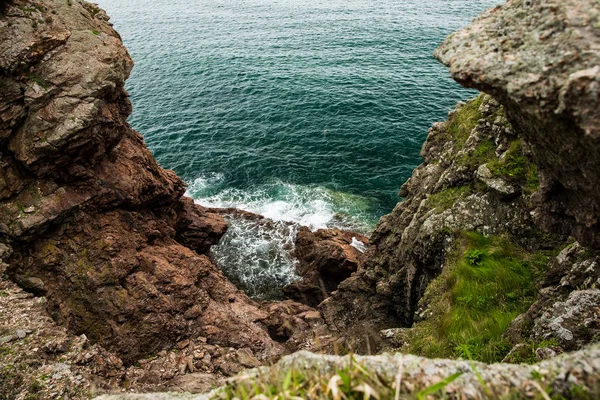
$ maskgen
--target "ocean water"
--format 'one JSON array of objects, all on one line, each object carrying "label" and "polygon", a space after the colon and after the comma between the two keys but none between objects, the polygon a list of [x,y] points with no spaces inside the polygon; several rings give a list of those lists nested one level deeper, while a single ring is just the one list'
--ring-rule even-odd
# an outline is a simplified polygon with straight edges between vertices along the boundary
[{"label": "ocean water", "polygon": [[294,259],[288,254],[294,233],[285,222],[295,222],[315,229],[336,226],[368,233],[382,214],[389,213],[398,200],[397,190],[420,162],[419,151],[432,122],[443,120],[456,101],[474,95],[451,80],[446,69],[430,55],[445,36],[468,22],[486,8],[497,5],[497,0],[98,0],[123,38],[136,64],[127,85],[134,109],[130,122],[142,135],[162,166],[175,170],[189,185],[188,194],[202,204],[213,206],[234,206],[257,212],[282,223],[278,234],[235,220],[233,228],[214,253],[222,268],[252,294],[257,282],[281,285],[294,279]]}]

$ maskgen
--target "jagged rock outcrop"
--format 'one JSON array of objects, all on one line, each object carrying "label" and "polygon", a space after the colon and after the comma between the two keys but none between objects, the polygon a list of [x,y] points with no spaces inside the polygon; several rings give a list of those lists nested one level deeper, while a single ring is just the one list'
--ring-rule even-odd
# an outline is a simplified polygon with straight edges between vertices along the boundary
[{"label": "jagged rock outcrop", "polygon": [[248,350],[252,356],[263,359],[280,353],[282,349],[256,320],[269,316],[227,280],[208,256],[208,249],[219,240],[228,226],[221,217],[202,208],[183,196],[185,185],[173,172],[162,169],[156,162],[139,135],[125,122],[132,108],[123,87],[133,64],[117,33],[111,26],[105,13],[95,5],[78,1],[16,0],[9,3],[0,16],[0,241],[2,245],[2,262],[8,276],[27,290],[46,297],[51,314],[77,334],[81,334],[115,352],[128,364],[186,338],[204,337],[208,343]]},{"label": "jagged rock outcrop", "polygon": [[591,343],[600,342],[600,258],[576,242],[564,249],[555,257],[551,259],[544,279],[539,282],[539,296],[528,310],[513,321],[506,334],[514,345],[510,353],[506,358],[507,361],[518,361],[531,356],[531,347],[536,348],[536,359],[543,359],[558,353],[580,349]]},{"label": "jagged rock outcrop", "polygon": [[[430,282],[439,275],[445,264],[447,253],[455,247],[456,231],[476,231],[488,235],[506,235],[522,246],[537,249],[553,245],[553,238],[540,235],[531,218],[529,197],[537,186],[535,166],[528,162],[517,134],[505,117],[503,106],[486,94],[465,103],[461,103],[449,115],[448,122],[433,124],[422,150],[423,162],[403,186],[400,193],[406,199],[397,205],[392,213],[381,218],[370,239],[371,245],[364,255],[361,267],[357,273],[342,283],[334,294],[322,304],[321,308],[329,323],[341,330],[356,326],[377,331],[381,328],[411,326],[418,303]],[[488,171],[482,176],[483,169]]]},{"label": "jagged rock outcrop", "polygon": [[313,232],[307,228],[302,228],[297,232],[294,253],[298,261],[296,268],[298,274],[302,279],[292,283],[283,288],[283,293],[290,298],[313,307],[317,306],[335,290],[342,281],[350,277],[358,268],[363,249],[368,243],[368,238],[352,232],[335,229],[323,229]]},{"label": "jagged rock outcrop", "polygon": [[507,116],[530,151],[530,156],[537,166],[540,177],[540,188],[534,199],[537,205],[534,215],[536,222],[548,231],[574,235],[582,245],[600,248],[600,106],[600,8],[595,0],[562,0],[540,1],[509,0],[506,5],[489,10],[465,28],[449,36],[435,52],[435,56],[449,67],[453,78],[463,85],[481,90],[492,95],[505,106]]},{"label": "jagged rock outcrop", "polygon": [[[463,85],[479,89],[491,95],[459,105],[446,122],[432,127],[422,150],[423,161],[400,191],[404,201],[398,204],[392,213],[382,218],[371,237],[371,245],[358,272],[340,285],[338,291],[320,306],[328,322],[342,330],[351,327],[370,325],[374,331],[382,327],[408,327],[416,320],[415,312],[428,309],[426,304],[419,304],[429,283],[444,269],[447,256],[456,246],[456,231],[472,230],[488,235],[500,235],[528,250],[559,249],[566,244],[567,236],[572,235],[593,253],[598,246],[600,143],[598,137],[600,61],[599,6],[594,1],[526,1],[514,0],[486,12],[469,26],[450,36],[435,53],[436,57],[449,66],[453,77]],[[549,311],[557,300],[568,302],[554,308],[557,314],[568,307],[570,288],[561,298],[543,306],[534,319]]]}]

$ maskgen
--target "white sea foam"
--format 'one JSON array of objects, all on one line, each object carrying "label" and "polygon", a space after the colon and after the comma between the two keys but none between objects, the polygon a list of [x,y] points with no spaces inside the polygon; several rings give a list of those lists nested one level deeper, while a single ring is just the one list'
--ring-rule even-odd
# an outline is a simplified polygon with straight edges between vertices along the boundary
[{"label": "white sea foam", "polygon": [[368,212],[369,204],[368,200],[359,196],[333,191],[321,186],[308,186],[285,183],[278,181],[272,183],[264,184],[249,190],[243,190],[223,187],[223,174],[210,174],[198,178],[189,186],[187,194],[200,204],[207,207],[226,208],[236,208],[262,215],[274,221],[281,221],[290,222],[309,227],[313,230],[334,227],[357,230],[363,232],[370,230],[372,221],[368,221],[369,216]]},{"label": "white sea foam", "polygon": [[307,226],[313,230],[334,227],[356,230],[366,233],[371,226],[367,218],[369,202],[362,197],[335,191],[319,186],[307,186],[290,184],[277,181],[248,190],[226,188],[223,174],[209,174],[198,178],[189,186],[187,194],[200,204],[207,207],[226,208],[237,208],[265,216],[276,223],[266,224],[239,218],[231,218],[230,227],[218,246],[213,246],[213,254],[218,264],[231,280],[253,297],[260,299],[277,297],[282,287],[298,278],[295,271],[296,260],[292,256],[296,234],[299,226]]},{"label": "white sea foam", "polygon": [[365,252],[367,248],[365,244],[361,241],[357,239],[355,238],[357,237],[352,237],[352,241],[350,245],[355,248],[360,252],[363,253]]}]

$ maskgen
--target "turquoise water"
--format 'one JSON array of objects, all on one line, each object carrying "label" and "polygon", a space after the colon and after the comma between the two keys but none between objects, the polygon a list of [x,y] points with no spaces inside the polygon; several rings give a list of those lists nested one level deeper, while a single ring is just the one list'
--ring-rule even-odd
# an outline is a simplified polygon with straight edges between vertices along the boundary
[{"label": "turquoise water", "polygon": [[[398,200],[397,190],[420,162],[419,151],[431,123],[442,120],[457,101],[473,95],[452,81],[445,67],[437,63],[430,54],[446,35],[462,26],[486,8],[497,4],[497,0],[223,0],[98,0],[112,18],[136,64],[127,85],[135,109],[129,121],[142,134],[161,165],[173,169],[190,185],[187,193],[203,204],[217,206],[236,206],[280,220],[297,222],[316,228],[338,225],[368,233],[380,216],[390,211]],[[282,247],[232,255],[236,238],[233,232],[216,255],[231,265],[236,256],[244,268],[278,262],[264,254],[281,255]],[[284,260],[279,279],[285,281],[293,269],[289,260]],[[241,229],[253,238],[262,238],[259,233]]]}]

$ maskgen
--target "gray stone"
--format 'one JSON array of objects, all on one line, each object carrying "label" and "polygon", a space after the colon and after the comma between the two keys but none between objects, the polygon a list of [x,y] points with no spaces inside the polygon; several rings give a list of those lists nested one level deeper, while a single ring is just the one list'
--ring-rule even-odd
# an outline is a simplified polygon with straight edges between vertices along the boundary
[{"label": "gray stone", "polygon": [[600,4],[595,0],[558,0],[536,1],[509,0],[504,5],[488,10],[466,27],[450,35],[434,53],[437,58],[449,67],[453,78],[466,87],[476,88],[492,95],[505,107],[507,117],[526,146],[539,171],[540,187],[535,199],[538,209],[536,220],[544,229],[570,233],[586,246],[600,249],[600,170],[600,106],[600,36],[598,32],[600,16]]},{"label": "gray stone", "polygon": [[503,198],[507,198],[512,197],[519,194],[520,190],[517,186],[512,184],[504,179],[494,176],[487,165],[488,164],[483,164],[477,169],[476,174],[477,178],[484,183],[490,188],[494,190],[500,194]]},{"label": "gray stone", "polygon": [[589,289],[587,290],[576,290],[571,292],[567,300],[556,302],[535,321],[532,331],[532,336],[535,341],[539,342],[545,340],[556,340],[564,349],[569,350],[580,348],[596,338],[600,337],[600,289]]},{"label": "gray stone", "polygon": [[[306,351],[297,352],[283,358],[273,367],[264,367],[244,371],[230,382],[249,381],[269,376],[269,368],[273,368],[283,374],[291,368],[300,372],[305,371],[307,377],[316,372],[323,375],[336,373],[340,369],[347,368],[351,357],[367,371],[377,376],[391,387],[396,381],[401,381],[401,395],[413,395],[416,391],[429,387],[454,374],[459,373],[459,378],[441,388],[441,397],[448,396],[452,398],[457,393],[461,393],[464,399],[487,399],[490,392],[501,398],[510,398],[525,392],[539,393],[536,388],[549,387],[556,396],[568,394],[574,385],[588,391],[592,397],[600,394],[596,379],[600,374],[600,347],[597,346],[570,354],[561,355],[534,365],[498,364],[487,365],[479,362],[456,360],[429,359],[403,354],[387,354],[375,356],[339,356],[314,354]],[[148,399],[181,400],[218,398],[223,388],[218,388],[202,396],[198,396],[167,393],[140,395],[108,395],[100,396],[95,400],[144,400]],[[536,377],[536,385],[532,380],[532,376]]]}]

